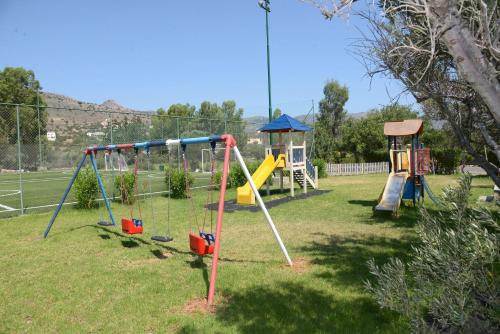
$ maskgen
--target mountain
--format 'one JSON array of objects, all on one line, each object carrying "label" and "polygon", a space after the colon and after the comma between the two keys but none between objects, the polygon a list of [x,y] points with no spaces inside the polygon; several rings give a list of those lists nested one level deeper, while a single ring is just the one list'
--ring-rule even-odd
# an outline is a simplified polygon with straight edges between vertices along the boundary
[{"label": "mountain", "polygon": [[[113,100],[107,100],[100,104],[85,102],[63,95],[59,94],[44,92],[43,97],[47,107],[48,117],[47,130],[56,132],[57,136],[69,143],[73,142],[74,135],[78,133],[101,132],[109,123],[112,120],[117,122],[122,120],[126,117],[130,118],[135,117],[144,118],[147,124],[149,113],[135,111],[121,105],[117,102]],[[132,111],[135,114],[131,115]]]}]

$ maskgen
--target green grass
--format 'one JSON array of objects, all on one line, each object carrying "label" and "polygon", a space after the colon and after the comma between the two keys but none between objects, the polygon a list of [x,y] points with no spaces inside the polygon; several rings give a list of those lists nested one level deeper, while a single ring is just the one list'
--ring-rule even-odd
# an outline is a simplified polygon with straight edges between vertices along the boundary
[{"label": "green grass", "polygon": [[[124,236],[118,228],[103,228],[96,225],[100,210],[83,211],[64,207],[47,240],[40,237],[50,217],[49,212],[0,220],[3,236],[0,257],[0,332],[71,333],[79,332],[104,333],[269,333],[273,332],[302,333],[399,333],[408,331],[406,320],[391,312],[380,310],[363,288],[363,281],[370,277],[365,262],[371,258],[383,264],[389,256],[407,256],[413,240],[417,214],[413,208],[403,208],[399,220],[385,215],[373,216],[372,208],[386,180],[386,174],[354,177],[338,177],[321,180],[321,187],[332,192],[299,201],[293,201],[269,210],[293,259],[305,265],[294,268],[287,267],[262,214],[243,211],[225,214],[217,285],[216,310],[212,313],[186,312],[185,306],[193,299],[206,297],[211,258],[196,259],[189,251],[187,239],[190,224],[194,227],[194,213],[188,200],[171,200],[171,228],[174,241],[166,245],[155,244],[149,240],[152,232],[150,202],[143,203],[146,234],[135,237]],[[485,178],[474,179],[473,202],[478,196],[491,193],[491,182]],[[441,187],[455,182],[455,177],[431,176],[427,179],[436,194]],[[164,225],[166,214],[166,198],[153,198],[157,220]],[[194,192],[199,222],[207,191]],[[116,216],[128,212],[118,204],[113,204]],[[234,198],[234,190],[230,190],[227,198]]]}]

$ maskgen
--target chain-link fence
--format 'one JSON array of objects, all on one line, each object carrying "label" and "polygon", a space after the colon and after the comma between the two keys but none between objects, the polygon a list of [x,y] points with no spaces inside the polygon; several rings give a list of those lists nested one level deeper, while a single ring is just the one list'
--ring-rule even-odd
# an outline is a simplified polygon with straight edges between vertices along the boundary
[{"label": "chain-link fence", "polygon": [[[83,148],[94,145],[100,145],[138,142],[157,139],[193,137],[229,133],[235,137],[242,155],[249,161],[263,160],[265,152],[264,148],[269,142],[269,135],[256,133],[256,129],[264,125],[266,121],[236,121],[224,118],[177,117],[166,115],[159,115],[155,112],[138,112],[66,108],[0,103],[0,217],[40,210],[48,210],[55,206],[69,181],[76,164],[81,157]],[[166,191],[164,169],[168,166],[182,168],[180,148],[176,147],[171,153],[164,147],[152,150],[149,159],[150,171],[147,170],[147,156],[140,151],[139,156],[139,173],[148,174],[154,180],[151,191],[156,194]],[[107,192],[113,197],[116,192],[114,183],[117,173],[121,172],[120,164],[133,168],[134,152],[124,152],[119,158],[116,153],[109,155],[103,153],[97,156],[97,164],[102,174]],[[202,187],[208,185],[210,166],[209,162],[210,156],[206,145],[190,145],[187,152],[188,164],[196,179],[195,186]],[[222,150],[217,150],[216,159],[222,161]],[[312,137],[309,133],[307,140],[310,148]],[[71,194],[66,202],[71,203],[74,199]],[[141,192],[149,192],[149,189],[141,189]],[[299,135],[295,140],[302,140]]]}]

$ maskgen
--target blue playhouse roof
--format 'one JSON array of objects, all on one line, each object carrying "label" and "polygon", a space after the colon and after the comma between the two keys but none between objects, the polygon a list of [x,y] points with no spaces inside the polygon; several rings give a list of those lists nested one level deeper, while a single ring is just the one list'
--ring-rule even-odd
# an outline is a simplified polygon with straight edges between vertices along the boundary
[{"label": "blue playhouse roof", "polygon": [[295,119],[287,114],[283,114],[283,115],[260,128],[256,131],[263,132],[273,133],[278,132],[305,132],[312,131],[312,128],[311,128]]}]

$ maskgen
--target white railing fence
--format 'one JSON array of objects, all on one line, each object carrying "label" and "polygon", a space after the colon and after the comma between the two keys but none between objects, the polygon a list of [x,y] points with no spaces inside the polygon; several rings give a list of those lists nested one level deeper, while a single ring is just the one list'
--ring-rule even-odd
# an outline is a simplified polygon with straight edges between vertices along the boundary
[{"label": "white railing fence", "polygon": [[388,173],[388,162],[374,162],[370,163],[351,163],[337,164],[327,163],[327,174],[330,176],[356,175],[369,174],[384,173]]}]

